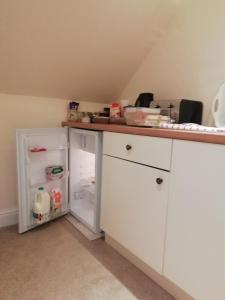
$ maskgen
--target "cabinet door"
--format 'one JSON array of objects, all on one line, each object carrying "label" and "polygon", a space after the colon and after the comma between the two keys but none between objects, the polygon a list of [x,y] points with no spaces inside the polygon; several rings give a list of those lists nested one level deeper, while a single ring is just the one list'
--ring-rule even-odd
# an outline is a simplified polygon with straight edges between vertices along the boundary
[{"label": "cabinet door", "polygon": [[[104,231],[113,238],[143,261],[159,272],[162,272],[163,253],[165,232],[165,226],[167,202],[168,190],[168,181],[169,173],[164,171],[119,159],[107,156],[104,156],[103,163],[101,215],[101,226]],[[156,179],[160,177],[163,181],[161,184],[157,184]]]},{"label": "cabinet door", "polygon": [[166,244],[164,274],[193,297],[198,300],[211,300],[215,299],[220,300],[225,299],[225,192],[225,146],[201,143],[182,141],[175,141],[173,148],[170,195],[169,197],[168,212],[167,237]]}]

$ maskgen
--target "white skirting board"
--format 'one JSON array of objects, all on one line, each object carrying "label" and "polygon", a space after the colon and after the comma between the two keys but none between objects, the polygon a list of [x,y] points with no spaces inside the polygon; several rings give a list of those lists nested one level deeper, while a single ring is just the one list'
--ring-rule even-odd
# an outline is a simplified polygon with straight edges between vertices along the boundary
[{"label": "white skirting board", "polygon": [[17,224],[18,222],[18,210],[16,209],[13,209],[9,210],[0,210],[0,227],[4,227]]},{"label": "white skirting board", "polygon": [[101,238],[104,234],[102,233],[95,233],[90,230],[78,220],[76,218],[69,214],[67,214],[64,218],[68,221],[78,230],[89,240],[91,241],[94,240]]}]

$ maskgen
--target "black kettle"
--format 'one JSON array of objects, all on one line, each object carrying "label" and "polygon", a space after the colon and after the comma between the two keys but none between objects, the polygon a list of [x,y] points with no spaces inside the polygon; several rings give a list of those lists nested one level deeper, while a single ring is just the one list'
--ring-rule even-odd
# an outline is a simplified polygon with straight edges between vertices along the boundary
[{"label": "black kettle", "polygon": [[150,107],[151,102],[154,100],[154,94],[152,93],[140,93],[135,103],[135,107]]}]

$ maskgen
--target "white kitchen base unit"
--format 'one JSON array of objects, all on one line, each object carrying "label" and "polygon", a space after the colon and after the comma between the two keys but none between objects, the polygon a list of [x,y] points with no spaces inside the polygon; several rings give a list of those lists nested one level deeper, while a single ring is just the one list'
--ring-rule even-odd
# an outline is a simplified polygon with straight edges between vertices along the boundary
[{"label": "white kitchen base unit", "polygon": [[[102,148],[102,133],[97,131],[91,131],[72,128],[38,128],[34,129],[17,129],[17,149],[18,183],[19,221],[19,232],[21,233],[33,228],[41,224],[38,218],[42,217],[41,213],[35,215],[34,210],[34,203],[38,188],[44,189],[51,197],[51,207],[45,218],[43,223],[65,214],[69,212],[95,233],[101,232],[99,225],[101,170]],[[46,173],[46,167],[59,166],[64,172],[61,178],[49,178]],[[57,191],[58,201],[62,204],[56,212],[53,202],[53,191]]]},{"label": "white kitchen base unit", "polygon": [[[103,152],[103,164],[101,226],[106,234],[106,240],[147,274],[164,287],[179,300],[189,299],[202,300],[225,300],[225,145],[166,139],[132,136],[128,134],[104,133]],[[168,282],[174,287],[186,292],[179,295],[166,286]],[[142,149],[140,145],[147,148]]]},{"label": "white kitchen base unit", "polygon": [[163,288],[169,293],[177,300],[196,300],[189,295],[183,290],[176,285],[165,277],[157,272],[147,264],[140,259],[110,236],[107,234],[105,234],[105,239],[106,243],[107,243],[133,264],[159,285]]},{"label": "white kitchen base unit", "polygon": [[198,300],[225,300],[225,145],[220,145],[174,140],[172,160],[170,194],[169,198],[168,211],[167,233],[165,253],[164,275],[188,293]]},{"label": "white kitchen base unit", "polygon": [[169,192],[169,172],[171,161],[172,140],[116,133],[104,132],[103,139],[103,155],[102,182],[101,207],[101,228],[110,236],[136,256],[161,274],[163,269],[163,264],[166,222],[168,196]]},{"label": "white kitchen base unit", "polygon": [[[165,234],[168,186],[168,172],[149,167],[104,155],[103,160],[102,192],[101,213],[101,228],[108,234],[114,238],[125,247],[129,249],[133,253],[160,273],[162,273],[163,259],[163,254]],[[157,184],[157,178],[162,180],[162,184]]]}]

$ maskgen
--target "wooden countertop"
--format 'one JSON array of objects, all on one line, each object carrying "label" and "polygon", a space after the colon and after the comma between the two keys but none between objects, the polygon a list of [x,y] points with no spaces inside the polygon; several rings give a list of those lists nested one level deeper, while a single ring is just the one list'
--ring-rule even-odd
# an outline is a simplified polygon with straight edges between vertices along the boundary
[{"label": "wooden countertop", "polygon": [[118,133],[131,134],[147,136],[166,138],[170,138],[184,140],[194,141],[199,142],[219,144],[225,144],[225,134],[221,133],[211,133],[195,131],[179,130],[170,129],[150,128],[136,127],[124,125],[108,124],[86,123],[81,123],[69,121],[67,122],[62,122],[62,126],[74,127],[74,128],[94,130],[103,131],[114,132]]}]

